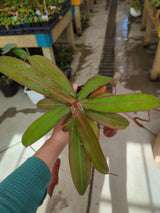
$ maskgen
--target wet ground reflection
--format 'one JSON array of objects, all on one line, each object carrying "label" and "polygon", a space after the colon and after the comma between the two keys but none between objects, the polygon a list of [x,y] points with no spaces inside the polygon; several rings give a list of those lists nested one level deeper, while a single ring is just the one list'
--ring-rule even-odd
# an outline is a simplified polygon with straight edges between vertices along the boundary
[{"label": "wet ground reflection", "polygon": [[[142,32],[140,32],[140,21],[138,24],[135,19],[130,20],[127,15],[125,18],[118,23],[117,32],[116,42],[115,57],[115,69],[118,74],[119,80],[124,86],[126,88],[133,90],[139,90],[143,93],[153,94],[159,96],[160,94],[160,81],[150,81],[150,74],[151,70],[157,45],[157,42],[154,35],[150,47],[143,47],[143,41]],[[133,38],[132,35],[137,35]],[[132,28],[133,24],[135,26]]]}]

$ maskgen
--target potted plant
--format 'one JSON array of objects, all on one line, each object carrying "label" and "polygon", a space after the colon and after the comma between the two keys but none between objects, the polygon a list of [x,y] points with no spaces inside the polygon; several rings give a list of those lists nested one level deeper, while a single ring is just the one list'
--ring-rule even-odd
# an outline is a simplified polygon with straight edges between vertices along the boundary
[{"label": "potted plant", "polygon": [[75,52],[69,48],[68,48],[65,46],[60,45],[56,46],[54,44],[54,50],[56,63],[60,70],[62,70],[64,74],[65,74],[68,79],[70,79],[72,70],[71,66],[71,62],[73,58],[73,53]]},{"label": "potted plant", "polygon": [[[0,88],[3,93],[5,97],[11,97],[15,95],[18,91],[18,86],[19,86],[17,82],[14,81],[7,76],[1,73],[0,74]],[[28,55],[25,50],[24,50],[20,48],[16,48],[16,44],[12,43],[10,43],[6,45],[2,48],[1,53],[1,55],[8,55],[15,56],[19,58],[24,60]]]},{"label": "potted plant", "polygon": [[[14,81],[6,76],[2,74],[0,76],[0,87],[3,93],[6,97],[8,97],[12,96],[16,94],[18,90],[18,84]],[[29,56],[27,52],[24,49],[20,48],[16,48],[16,44],[12,43],[8,43],[8,44],[4,46],[1,53],[2,55],[15,56],[20,59],[24,60]],[[41,94],[29,89],[26,86],[24,89],[24,93],[27,94],[27,95],[32,102],[33,104],[37,104],[39,100],[40,100],[46,97],[45,96]]]},{"label": "potted plant", "polygon": [[140,16],[143,8],[144,0],[127,0],[131,16],[136,17]]},{"label": "potted plant", "polygon": [[15,95],[17,93],[18,89],[18,84],[7,76],[2,74],[1,72],[0,74],[0,88],[2,92],[5,97],[11,97]]},{"label": "potted plant", "polygon": [[99,142],[99,130],[97,126],[97,122],[111,129],[119,130],[124,129],[129,125],[128,120],[118,113],[121,113],[135,111],[146,111],[160,106],[160,99],[154,96],[145,94],[136,94],[116,95],[106,92],[106,84],[110,83],[110,84],[115,85],[116,80],[114,78],[98,75],[88,80],[87,82],[78,93],[74,91],[70,83],[64,74],[48,59],[42,56],[35,55],[28,57],[29,64],[21,60],[5,56],[0,56],[0,72],[12,78],[21,84],[38,92],[48,97],[38,102],[37,107],[48,111],[43,115],[30,126],[23,135],[22,142],[24,146],[29,146],[40,138],[53,128],[59,120],[65,116],[65,120],[62,127],[65,130],[69,130],[70,135],[69,150],[69,160],[72,177],[75,186],[79,194],[83,195],[90,181],[91,171],[91,166],[92,164],[100,173],[109,174],[109,168],[108,166]]}]

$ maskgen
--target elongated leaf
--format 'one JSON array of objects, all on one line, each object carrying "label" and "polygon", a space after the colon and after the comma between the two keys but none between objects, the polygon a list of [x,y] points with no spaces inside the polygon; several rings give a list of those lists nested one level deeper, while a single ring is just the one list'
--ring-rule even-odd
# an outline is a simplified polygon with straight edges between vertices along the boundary
[{"label": "elongated leaf", "polygon": [[91,164],[87,154],[83,147],[82,143],[81,143],[75,120],[75,118],[72,123],[72,126],[70,132],[69,152],[69,156],[70,168],[73,181],[76,188],[80,195],[83,195],[85,192],[90,180],[91,170]]},{"label": "elongated leaf", "polygon": [[88,117],[87,116],[87,120],[89,124],[92,128],[97,138],[99,138],[100,135],[98,127],[94,120],[93,120]]},{"label": "elongated leaf", "polygon": [[124,95],[110,96],[105,98],[88,100],[89,99],[82,100],[79,102],[83,105],[84,109],[91,109],[96,111],[107,112],[127,112],[140,111],[144,111],[152,109],[157,107],[160,106],[160,99],[156,97],[151,95],[141,94],[126,94],[128,95]]},{"label": "elongated leaf", "polygon": [[107,163],[102,151],[100,145],[96,136],[93,130],[89,124],[85,115],[84,112],[77,108],[75,111],[75,117],[78,128],[78,131],[82,142],[87,153],[95,168],[100,172],[105,174],[109,171]]},{"label": "elongated leaf", "polygon": [[14,48],[10,51],[13,53],[18,57],[23,60],[26,59],[24,58],[29,56],[27,52],[23,49],[19,48]]},{"label": "elongated leaf", "polygon": [[88,100],[89,99],[95,99],[104,98],[110,96],[112,96],[112,94],[107,92],[104,92],[93,96],[89,96]]},{"label": "elongated leaf", "polygon": [[47,98],[45,99],[43,99],[38,102],[37,105],[38,108],[52,110],[58,108],[60,106],[62,106],[62,103],[53,99]]},{"label": "elongated leaf", "polygon": [[29,88],[47,96],[54,98],[59,101],[65,103],[69,103],[74,102],[74,99],[71,95],[67,97],[65,93],[64,95],[60,90],[62,88],[60,88],[56,85],[47,77],[43,74],[34,69],[32,66],[25,62],[21,60],[14,58],[6,56],[2,56],[1,58],[0,56],[0,72],[8,76],[19,83]]},{"label": "elongated leaf", "polygon": [[89,110],[85,110],[86,114],[91,118],[101,124],[105,126],[107,126],[113,129],[122,129],[126,128],[129,124],[129,121],[125,118],[118,114],[112,113],[97,112],[95,111]]},{"label": "elongated leaf", "polygon": [[109,84],[107,83],[112,82],[116,80],[114,79],[113,78],[99,75],[96,76],[88,80],[87,82],[78,94],[78,96],[77,94],[78,99],[82,99],[86,98],[89,94],[100,87],[102,87],[104,85]]},{"label": "elongated leaf", "polygon": [[107,86],[106,85],[101,87],[100,87],[92,92],[89,96],[89,98],[90,98],[103,93],[106,92]]},{"label": "elongated leaf", "polygon": [[22,138],[22,142],[24,146],[28,146],[30,145],[39,139],[53,128],[58,121],[64,116],[68,113],[70,112],[70,108],[64,105],[52,111],[50,111],[46,113],[29,126],[29,127],[24,134]]},{"label": "elongated leaf", "polygon": [[71,125],[72,118],[72,114],[69,114],[67,118],[65,120],[63,124],[63,131],[68,131],[70,129]]},{"label": "elongated leaf", "polygon": [[16,44],[12,43],[9,43],[5,45],[2,49],[2,55],[4,55],[11,51],[12,49],[16,47]]},{"label": "elongated leaf", "polygon": [[40,72],[47,76],[54,81],[55,84],[59,85],[59,86],[63,92],[64,91],[67,95],[73,95],[75,97],[76,95],[70,83],[62,71],[54,64],[48,59],[42,56],[37,55],[33,55],[33,56],[28,57],[28,59],[32,66]]}]

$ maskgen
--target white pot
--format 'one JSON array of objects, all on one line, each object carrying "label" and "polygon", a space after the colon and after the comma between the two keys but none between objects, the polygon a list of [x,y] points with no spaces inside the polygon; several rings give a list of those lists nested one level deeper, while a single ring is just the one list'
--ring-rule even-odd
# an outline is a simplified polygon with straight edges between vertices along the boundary
[{"label": "white pot", "polygon": [[141,15],[141,11],[140,10],[136,10],[132,7],[131,6],[130,11],[131,16],[136,17],[140,16]]},{"label": "white pot", "polygon": [[45,98],[45,96],[39,93],[32,90],[27,90],[26,86],[24,89],[24,93],[27,94],[28,98],[29,97],[33,104],[37,104],[40,100]]}]

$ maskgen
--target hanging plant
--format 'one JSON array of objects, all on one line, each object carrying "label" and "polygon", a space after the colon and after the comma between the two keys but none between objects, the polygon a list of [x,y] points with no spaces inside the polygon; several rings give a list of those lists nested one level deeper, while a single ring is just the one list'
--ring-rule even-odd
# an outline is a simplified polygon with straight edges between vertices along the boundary
[{"label": "hanging plant", "polygon": [[104,90],[104,86],[109,83],[114,84],[116,80],[113,78],[97,75],[89,80],[78,93],[75,93],[70,83],[63,73],[50,61],[44,57],[35,55],[28,57],[29,64],[15,58],[4,56],[0,57],[0,72],[15,80],[19,83],[48,97],[45,99],[38,102],[37,107],[48,111],[38,119],[27,129],[22,138],[22,142],[24,146],[29,146],[51,130],[62,117],[67,116],[67,117],[62,127],[70,132],[69,140],[69,160],[72,177],[75,186],[79,194],[83,195],[85,192],[90,180],[91,170],[91,163],[100,173],[109,174],[109,168],[99,142],[99,131],[97,127],[97,123],[101,124],[115,130],[125,129],[129,124],[128,120],[119,114],[118,113],[137,111],[146,111],[160,106],[160,99],[154,96],[145,94],[137,94],[115,95],[108,93]]}]

